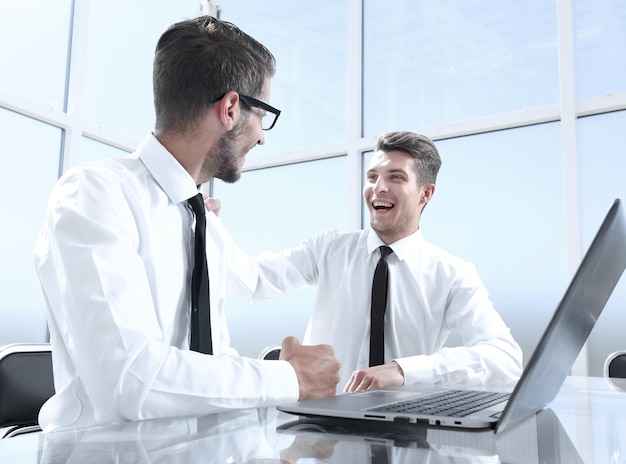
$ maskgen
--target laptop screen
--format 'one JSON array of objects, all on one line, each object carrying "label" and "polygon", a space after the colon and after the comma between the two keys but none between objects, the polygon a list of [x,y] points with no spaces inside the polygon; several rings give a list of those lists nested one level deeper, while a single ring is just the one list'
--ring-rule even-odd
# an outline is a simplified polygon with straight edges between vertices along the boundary
[{"label": "laptop screen", "polygon": [[515,405],[510,401],[503,413],[500,424],[520,419],[544,407],[553,400],[563,383],[626,267],[626,221],[620,200],[616,199],[613,204],[582,261],[564,296],[558,306],[547,328],[532,355],[512,395]]}]

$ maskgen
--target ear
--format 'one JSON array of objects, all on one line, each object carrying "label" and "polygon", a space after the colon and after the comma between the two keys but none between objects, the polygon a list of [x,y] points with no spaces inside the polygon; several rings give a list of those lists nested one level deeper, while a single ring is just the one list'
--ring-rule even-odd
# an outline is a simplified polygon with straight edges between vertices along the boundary
[{"label": "ear", "polygon": [[239,95],[233,91],[228,91],[225,95],[218,103],[217,110],[220,121],[224,126],[227,131],[232,130],[240,114]]},{"label": "ear", "polygon": [[421,194],[420,203],[421,203],[425,204],[429,202],[433,196],[435,192],[435,184],[428,184],[423,187],[423,189]]}]

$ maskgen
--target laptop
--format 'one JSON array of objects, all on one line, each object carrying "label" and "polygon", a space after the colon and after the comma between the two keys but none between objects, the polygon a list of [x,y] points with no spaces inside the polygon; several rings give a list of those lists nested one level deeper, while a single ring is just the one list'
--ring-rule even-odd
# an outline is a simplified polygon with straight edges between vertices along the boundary
[{"label": "laptop", "polygon": [[[626,218],[620,198],[614,201],[516,385],[511,393],[446,387],[428,387],[417,385],[343,394],[332,397],[297,402],[278,406],[278,410],[297,415],[398,422],[470,429],[492,428],[497,434],[510,425],[546,407],[556,396],[626,267]],[[448,406],[448,400],[455,406]]]}]

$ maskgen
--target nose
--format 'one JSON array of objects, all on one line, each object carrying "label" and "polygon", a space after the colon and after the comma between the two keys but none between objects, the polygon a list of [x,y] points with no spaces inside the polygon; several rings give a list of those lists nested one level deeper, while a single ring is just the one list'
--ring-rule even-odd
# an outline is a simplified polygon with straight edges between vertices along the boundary
[{"label": "nose", "polygon": [[259,139],[257,140],[257,144],[260,145],[264,145],[265,141],[265,132],[262,130],[261,130]]},{"label": "nose", "polygon": [[376,193],[389,190],[384,179],[381,175],[376,180],[373,185],[373,191]]}]

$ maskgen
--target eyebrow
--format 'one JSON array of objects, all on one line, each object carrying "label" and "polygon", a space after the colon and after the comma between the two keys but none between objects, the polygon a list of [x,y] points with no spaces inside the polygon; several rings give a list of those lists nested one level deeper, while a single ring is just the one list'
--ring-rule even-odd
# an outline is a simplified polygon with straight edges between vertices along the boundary
[{"label": "eyebrow", "polygon": [[[408,172],[403,169],[398,168],[394,169],[386,170],[384,172],[389,174],[393,174],[398,173],[405,175],[408,175]],[[372,173],[378,173],[378,169],[374,168],[366,170],[366,175],[368,175]]]}]

